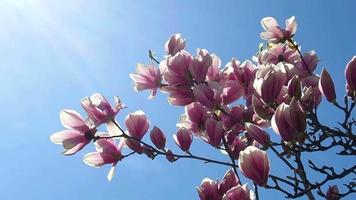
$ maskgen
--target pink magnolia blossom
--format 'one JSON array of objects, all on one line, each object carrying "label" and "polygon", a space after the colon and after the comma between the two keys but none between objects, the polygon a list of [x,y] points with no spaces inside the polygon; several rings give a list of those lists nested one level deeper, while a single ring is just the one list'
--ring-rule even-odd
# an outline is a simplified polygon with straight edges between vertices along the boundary
[{"label": "pink magnolia blossom", "polygon": [[62,110],[60,113],[60,118],[62,125],[68,129],[55,133],[50,136],[50,139],[53,143],[63,145],[64,149],[63,155],[72,155],[79,151],[86,146],[90,142],[96,131],[96,128],[91,128],[86,124],[84,120],[79,113],[73,110]]},{"label": "pink magnolia blossom", "polygon": [[296,75],[291,79],[289,80],[287,88],[288,90],[287,92],[290,97],[292,97],[301,98],[302,94],[301,82],[299,77],[300,76]]},{"label": "pink magnolia blossom", "polygon": [[215,147],[217,147],[220,145],[224,132],[223,127],[223,123],[212,118],[208,118],[205,123],[206,135],[206,139],[208,143]]},{"label": "pink magnolia blossom", "polygon": [[295,33],[297,28],[297,24],[293,15],[292,17],[291,17],[285,21],[286,27],[285,25],[285,29],[281,28],[276,20],[272,17],[266,17],[261,20],[261,24],[263,28],[266,32],[262,32],[260,35],[261,39],[267,40],[270,42],[274,43],[283,42],[293,37]]},{"label": "pink magnolia blossom", "polygon": [[211,67],[208,68],[207,76],[207,80],[212,81],[220,81],[223,76],[223,74],[220,69],[221,64],[221,60],[220,59],[217,55],[211,53],[212,63]]},{"label": "pink magnolia blossom", "polygon": [[241,97],[244,93],[244,89],[239,81],[227,80],[228,81],[223,81],[221,85],[223,89],[222,90],[222,103],[226,105],[232,103]]},{"label": "pink magnolia blossom", "polygon": [[296,65],[296,69],[298,70],[298,74],[302,77],[305,77],[311,75],[314,71],[317,66],[318,62],[319,62],[319,58],[317,56],[315,51],[313,50],[304,54],[303,57],[304,62],[302,61],[298,62],[300,63]]},{"label": "pink magnolia blossom", "polygon": [[197,49],[197,55],[198,56],[194,57],[189,66],[189,70],[192,76],[196,83],[203,83],[206,79],[206,77],[208,70],[212,63],[212,58],[209,53],[206,49]]},{"label": "pink magnolia blossom", "polygon": [[241,105],[237,105],[239,106],[235,106],[229,109],[229,112],[226,114],[222,113],[221,118],[225,129],[230,129],[238,131],[240,131],[244,130],[243,121],[247,121],[250,120],[250,119],[247,114],[248,110],[245,106]]},{"label": "pink magnolia blossom", "polygon": [[134,87],[136,91],[149,90],[151,90],[151,97],[155,96],[158,88],[159,88],[161,84],[162,78],[161,72],[159,68],[152,65],[148,65],[138,64],[136,69],[136,73],[129,74],[131,78],[134,82]]},{"label": "pink magnolia blossom", "polygon": [[177,33],[175,34],[173,34],[165,44],[165,51],[168,55],[172,55],[173,56],[177,53],[184,49],[185,47],[185,39],[180,35],[182,34]]},{"label": "pink magnolia blossom", "polygon": [[197,189],[200,200],[221,200],[218,189],[218,182],[212,180],[208,178],[204,178],[201,183],[199,187]]},{"label": "pink magnolia blossom", "polygon": [[223,90],[222,86],[218,83],[214,81],[212,81],[207,85],[200,83],[202,84],[196,85],[194,86],[193,91],[194,96],[197,101],[208,108],[213,108],[221,103],[221,95],[223,91]]},{"label": "pink magnolia blossom", "polygon": [[192,91],[188,88],[184,86],[177,87],[173,87],[167,86],[162,88],[162,91],[170,93],[169,94],[168,101],[171,105],[180,106],[184,106],[189,104],[193,102],[194,100],[194,95]]},{"label": "pink magnolia blossom", "polygon": [[300,99],[302,107],[306,110],[310,110],[314,108],[316,106],[320,104],[322,97],[321,93],[318,87],[314,87],[310,86],[308,87],[304,87],[303,90],[303,94],[301,99]]},{"label": "pink magnolia blossom", "polygon": [[90,166],[95,167],[100,167],[106,164],[111,164],[112,166],[108,173],[107,178],[110,182],[111,181],[114,175],[115,166],[116,166],[119,161],[123,158],[123,155],[121,154],[121,150],[124,145],[124,141],[123,138],[117,146],[114,139],[100,139],[95,142],[96,148],[97,151],[86,154],[83,158],[84,163],[85,163]]},{"label": "pink magnolia blossom", "polygon": [[224,195],[222,200],[252,200],[254,199],[254,195],[252,191],[251,191],[247,188],[247,184],[242,185],[244,186],[238,185],[236,186],[227,191],[225,195]]},{"label": "pink magnolia blossom", "polygon": [[356,56],[353,56],[353,57],[348,63],[345,69],[346,85],[346,87],[348,95],[354,99],[355,99],[356,95]]},{"label": "pink magnolia blossom", "polygon": [[173,138],[175,142],[180,148],[183,151],[188,152],[192,142],[193,138],[193,137],[192,133],[188,130],[184,128],[180,128],[177,132],[177,133],[173,135]]},{"label": "pink magnolia blossom", "polygon": [[268,133],[258,126],[248,122],[245,123],[246,130],[248,134],[251,138],[259,143],[259,144],[267,146],[270,144],[270,137]]},{"label": "pink magnolia blossom", "polygon": [[239,161],[239,165],[240,169],[244,175],[248,178],[252,180],[257,184],[261,186],[265,185],[267,183],[269,172],[270,167],[269,160],[265,151],[263,151],[254,146],[250,146],[245,149],[245,150],[240,152]]},{"label": "pink magnolia blossom", "polygon": [[128,147],[137,152],[140,153],[143,151],[142,146],[137,140],[140,140],[141,140],[146,133],[147,133],[150,123],[145,114],[143,111],[138,111],[131,113],[127,116],[125,120],[125,124],[128,130],[128,135],[134,138],[138,139],[136,140],[132,139],[126,139],[126,143]]},{"label": "pink magnolia blossom", "polygon": [[192,80],[190,76],[189,75],[189,68],[190,64],[192,61],[193,57],[186,51],[182,50],[173,56],[168,57],[160,63],[160,67],[164,70],[163,78],[169,85],[174,86],[179,86],[190,85],[192,84]]},{"label": "pink magnolia blossom", "polygon": [[256,78],[253,84],[255,90],[257,95],[261,98],[262,101],[267,104],[274,102],[280,94],[282,87],[283,87],[286,80],[286,72],[281,63],[277,64],[279,65],[272,65],[274,64],[263,66],[257,71]]},{"label": "pink magnolia blossom", "polygon": [[229,190],[234,187],[239,185],[240,183],[240,181],[236,175],[233,169],[229,169],[225,174],[222,180],[219,184],[218,186],[220,194],[222,195],[226,193]]},{"label": "pink magnolia blossom", "polygon": [[329,187],[326,194],[326,200],[338,200],[340,199],[339,192],[337,185],[332,185],[334,186],[329,186]]},{"label": "pink magnolia blossom", "polygon": [[275,44],[270,48],[262,50],[258,55],[258,59],[259,63],[265,65],[269,63],[276,64],[280,62],[286,62],[292,64],[296,64],[300,62],[300,57],[298,53],[295,49],[290,48],[287,44]]},{"label": "pink magnolia blossom", "polygon": [[246,148],[247,144],[246,145],[246,140],[239,136],[236,136],[228,142],[230,143],[229,146],[230,150],[234,159],[238,159],[240,155],[240,152],[244,150]]},{"label": "pink magnolia blossom", "polygon": [[104,96],[99,93],[95,93],[89,97],[86,97],[81,100],[81,104],[84,109],[87,113],[89,118],[93,123],[96,127],[103,123],[109,123],[114,120],[115,117],[120,110],[126,107],[120,100],[118,97],[115,97],[115,105],[112,107],[109,102]]},{"label": "pink magnolia blossom", "polygon": [[284,141],[293,142],[296,138],[297,140],[298,133],[302,132],[305,130],[306,126],[306,118],[304,113],[298,102],[294,97],[289,105],[283,103],[278,106],[271,120],[271,125],[274,131],[281,136]]},{"label": "pink magnolia blossom", "polygon": [[319,88],[320,92],[324,95],[329,102],[335,102],[336,98],[336,93],[334,84],[332,79],[330,75],[327,71],[328,70],[324,69],[323,70],[320,77],[319,82]]},{"label": "pink magnolia blossom", "polygon": [[166,142],[166,138],[165,134],[161,131],[161,129],[155,126],[154,126],[150,133],[150,138],[153,144],[159,149],[163,150],[165,147]]}]

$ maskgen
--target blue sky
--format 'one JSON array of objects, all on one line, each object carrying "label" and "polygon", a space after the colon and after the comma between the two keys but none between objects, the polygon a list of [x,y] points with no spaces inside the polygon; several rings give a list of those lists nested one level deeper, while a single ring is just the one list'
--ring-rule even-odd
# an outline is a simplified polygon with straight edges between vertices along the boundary
[{"label": "blue sky", "polygon": [[[301,45],[304,51],[315,49],[321,60],[317,72],[326,66],[335,80],[339,98],[343,95],[345,83],[343,73],[345,65],[356,52],[355,1],[312,1],[308,0],[294,1],[192,1],[174,1],[86,0],[0,0],[0,99],[0,104],[3,105],[0,117],[0,150],[2,154],[0,169],[0,199],[49,199],[54,200],[73,199],[145,199],[160,200],[197,199],[195,188],[204,177],[221,178],[227,169],[220,166],[192,161],[180,161],[172,164],[161,158],[151,161],[143,156],[133,156],[118,165],[116,177],[111,183],[107,182],[106,174],[110,167],[95,169],[85,165],[81,160],[84,152],[71,157],[64,157],[59,155],[61,148],[52,144],[49,140],[49,135],[62,129],[59,119],[59,111],[64,108],[80,110],[79,99],[99,91],[109,98],[118,95],[129,107],[117,118],[122,121],[128,112],[140,109],[145,111],[154,125],[160,126],[169,137],[174,133],[178,115],[183,112],[182,108],[169,106],[165,94],[160,94],[153,100],[147,100],[148,93],[135,93],[128,75],[134,71],[137,63],[148,63],[147,50],[151,49],[163,56],[163,44],[171,34],[179,32],[187,39],[187,49],[192,52],[197,48],[205,48],[220,56],[224,64],[234,56],[241,60],[250,59],[256,51],[260,41],[259,34],[262,30],[260,26],[260,19],[266,16],[274,16],[283,25],[286,18],[295,15],[299,25],[296,38]],[[223,158],[201,142],[194,141],[192,149],[197,154]],[[326,122],[335,123],[335,118],[340,117],[334,108],[329,110],[324,109],[322,120]],[[263,199],[284,199],[280,194],[262,190]],[[272,173],[284,173],[284,169],[272,158]],[[324,155],[316,159],[329,163],[335,163],[335,159]],[[337,167],[354,161],[346,159],[337,162]],[[177,150],[171,139],[168,147]],[[90,145],[85,152],[94,150]]]}]

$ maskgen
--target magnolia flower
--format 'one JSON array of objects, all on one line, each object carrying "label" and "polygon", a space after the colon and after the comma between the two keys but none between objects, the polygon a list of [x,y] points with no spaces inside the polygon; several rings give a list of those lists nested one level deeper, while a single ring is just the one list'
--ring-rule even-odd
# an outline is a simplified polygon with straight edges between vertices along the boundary
[{"label": "magnolia flower", "polygon": [[173,56],[177,53],[184,49],[185,47],[185,39],[180,35],[182,34],[177,33],[175,34],[173,34],[170,38],[165,44],[165,51],[168,55],[172,55]]},{"label": "magnolia flower", "polygon": [[326,200],[338,200],[340,199],[339,192],[337,185],[332,185],[334,186],[329,186],[329,187],[326,194]]},{"label": "magnolia flower", "polygon": [[252,191],[251,191],[247,188],[247,184],[242,185],[244,186],[238,185],[236,186],[227,191],[225,195],[223,196],[223,200],[250,200],[254,199],[254,195]]},{"label": "magnolia flower", "polygon": [[62,110],[60,113],[60,118],[62,125],[68,129],[55,133],[50,136],[50,140],[54,143],[63,145],[64,149],[63,155],[72,155],[79,151],[90,142],[96,131],[96,128],[91,128],[86,124],[84,120],[79,113],[73,110]]},{"label": "magnolia flower", "polygon": [[161,131],[161,129],[155,126],[154,126],[150,133],[150,138],[152,142],[158,149],[162,149],[162,151],[165,147],[166,142],[166,138],[165,134]]},{"label": "magnolia flower", "polygon": [[226,193],[229,190],[234,187],[239,185],[240,183],[240,181],[236,175],[233,169],[229,169],[225,174],[222,180],[219,184],[218,186],[220,194],[222,195]]},{"label": "magnolia flower", "polygon": [[217,182],[212,180],[208,178],[204,178],[201,183],[201,184],[197,189],[197,190],[200,200],[220,200],[221,198],[219,194],[218,188],[218,184]]},{"label": "magnolia flower", "polygon": [[336,98],[336,96],[335,87],[332,79],[330,75],[327,71],[328,70],[324,69],[323,70],[320,77],[319,82],[319,88],[320,92],[324,95],[329,102],[335,102]]},{"label": "magnolia flower", "polygon": [[118,112],[122,109],[126,107],[120,100],[118,97],[115,97],[115,105],[116,106],[112,107],[109,102],[104,96],[99,93],[95,93],[89,97],[85,97],[81,100],[81,104],[84,109],[87,113],[89,118],[93,123],[96,127],[103,123],[111,123],[114,119]]},{"label": "magnolia flower", "polygon": [[175,56],[170,56],[165,59],[165,60],[161,62],[160,67],[165,69],[163,76],[164,80],[171,86],[178,86],[191,85],[192,83],[192,79],[188,76],[189,74],[189,68],[190,64],[192,61],[193,57],[186,51],[182,50],[174,55]]},{"label": "magnolia flower", "polygon": [[296,65],[296,70],[297,68],[298,73],[301,77],[305,77],[311,75],[314,71],[319,61],[319,59],[317,56],[315,51],[313,50],[308,52],[304,54],[303,53],[303,58],[304,62],[302,61],[298,62],[300,63]]},{"label": "magnolia flower", "polygon": [[252,146],[248,146],[245,150],[240,152],[239,161],[239,167],[243,174],[248,178],[252,180],[257,184],[261,186],[265,185],[267,183],[269,172],[270,167],[269,160],[267,156],[266,152],[261,150],[256,147]]},{"label": "magnolia flower", "polygon": [[136,69],[136,73],[129,74],[131,78],[134,82],[134,87],[136,91],[149,90],[151,90],[151,94],[150,97],[151,97],[155,96],[158,88],[160,87],[162,78],[161,72],[159,68],[152,65],[148,65],[138,64]]},{"label": "magnolia flower", "polygon": [[220,70],[221,62],[220,58],[216,55],[211,53],[212,63],[211,67],[208,68],[207,77],[208,80],[211,81],[219,81],[222,77],[223,75],[221,71]]},{"label": "magnolia flower", "polygon": [[126,139],[126,143],[129,148],[137,152],[138,153],[142,153],[143,149],[142,150],[142,146],[139,142],[147,132],[149,127],[150,123],[145,114],[143,111],[137,111],[132,113],[131,113],[127,116],[125,120],[125,124],[128,130],[127,134],[136,139]]},{"label": "magnolia flower", "polygon": [[162,88],[162,91],[170,93],[169,94],[168,101],[171,105],[180,106],[184,106],[189,104],[193,102],[194,100],[194,95],[190,89],[186,87],[183,86],[179,87],[172,87],[168,86]]},{"label": "magnolia flower", "polygon": [[189,70],[192,76],[196,83],[201,83],[205,81],[208,70],[212,63],[212,58],[209,53],[206,49],[197,49],[197,56],[193,58],[193,59],[189,66]]},{"label": "magnolia flower", "polygon": [[286,80],[286,72],[284,68],[282,63],[277,64],[279,65],[273,65],[273,64],[265,66],[263,66],[257,71],[256,78],[253,84],[256,93],[266,105],[273,102],[277,99]]},{"label": "magnolia flower", "polygon": [[212,145],[212,146],[217,147],[220,145],[224,132],[223,127],[223,123],[212,118],[208,118],[205,123],[206,137],[207,142]]},{"label": "magnolia flower", "polygon": [[356,95],[356,56],[353,56],[353,57],[348,63],[345,69],[345,75],[347,83],[346,82],[346,87],[348,95],[354,99]]},{"label": "magnolia flower", "polygon": [[292,123],[290,115],[289,105],[282,103],[277,108],[271,120],[271,125],[274,131],[281,136],[284,141],[293,141],[296,139],[297,133],[296,129],[292,126]]},{"label": "magnolia flower", "polygon": [[288,89],[287,92],[290,97],[295,97],[300,98],[302,95],[302,91],[300,79],[298,75],[296,75],[291,79],[289,80],[287,88]]},{"label": "magnolia flower", "polygon": [[107,178],[110,182],[111,181],[114,175],[114,171],[117,164],[123,157],[122,153],[121,155],[121,150],[124,145],[124,139],[120,140],[119,146],[118,144],[117,146],[114,139],[100,139],[95,142],[96,150],[96,152],[92,152],[85,155],[83,158],[84,163],[92,167],[100,167],[106,164],[111,164],[112,166],[108,173]]},{"label": "magnolia flower", "polygon": [[221,85],[218,83],[214,81],[210,82],[209,81],[209,85],[206,85],[202,83],[194,86],[193,91],[194,96],[197,101],[208,108],[212,108],[217,105],[221,103],[221,94],[223,93],[223,89]]},{"label": "magnolia flower", "polygon": [[205,121],[209,116],[207,108],[206,108],[201,104],[197,102],[194,102],[190,104],[185,106],[185,114],[188,118],[191,123],[191,128],[193,132],[199,132],[202,126],[203,127],[205,123]]},{"label": "magnolia flower", "polygon": [[298,53],[295,49],[290,48],[287,44],[276,44],[269,48],[265,49],[261,51],[258,55],[258,60],[260,64],[264,64],[265,65],[269,63],[277,64],[280,62],[286,62],[292,64],[296,64],[300,62],[300,57]]},{"label": "magnolia flower", "polygon": [[248,134],[252,139],[256,141],[260,144],[263,145],[268,146],[270,142],[270,137],[268,133],[258,126],[248,122],[246,122],[245,125],[246,130]]},{"label": "magnolia flower", "polygon": [[192,142],[193,138],[193,137],[192,133],[188,130],[184,128],[180,128],[177,132],[177,133],[173,135],[173,138],[175,142],[180,148],[183,151],[188,152]]},{"label": "magnolia flower", "polygon": [[276,20],[272,17],[266,17],[261,20],[261,24],[263,28],[266,32],[262,32],[260,35],[261,39],[267,40],[270,42],[274,43],[283,42],[286,40],[291,39],[294,35],[297,29],[297,24],[293,15],[292,17],[291,17],[285,21],[286,27],[285,25],[285,29],[281,28]]}]

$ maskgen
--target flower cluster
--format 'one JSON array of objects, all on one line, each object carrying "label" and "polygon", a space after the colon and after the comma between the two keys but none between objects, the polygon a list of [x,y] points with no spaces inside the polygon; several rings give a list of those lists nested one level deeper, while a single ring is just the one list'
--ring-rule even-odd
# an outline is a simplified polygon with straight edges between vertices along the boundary
[{"label": "flower cluster", "polygon": [[[224,67],[218,56],[205,49],[197,49],[195,56],[185,49],[186,41],[180,34],[173,34],[165,44],[165,55],[161,61],[151,57],[157,64],[138,64],[135,73],[130,74],[136,91],[150,90],[153,98],[159,90],[168,94],[168,101],[171,105],[185,107],[177,126],[177,132],[173,136],[174,143],[182,150],[183,154],[176,154],[166,147],[167,138],[161,129],[155,126],[151,130],[149,136],[153,146],[142,141],[150,126],[150,122],[142,111],[130,113],[125,120],[126,132],[115,120],[115,115],[126,106],[117,99],[114,107],[101,95],[97,94],[84,98],[81,103],[87,114],[87,119],[83,119],[77,112],[70,110],[63,110],[60,116],[63,126],[68,129],[52,135],[51,139],[54,143],[63,145],[65,155],[71,155],[79,151],[91,141],[95,142],[96,152],[89,153],[84,156],[84,163],[97,168],[107,163],[113,166],[107,178],[111,180],[117,163],[131,154],[144,154],[153,159],[158,155],[164,155],[170,163],[185,157],[233,167],[225,175],[222,181],[214,181],[206,177],[198,188],[198,194],[201,200],[215,200],[258,199],[257,186],[281,190],[277,184],[274,188],[267,184],[270,176],[270,163],[266,150],[271,149],[293,170],[297,171],[284,156],[294,155],[299,162],[300,157],[296,149],[301,149],[309,137],[307,132],[308,118],[321,102],[323,96],[330,102],[342,109],[337,102],[334,83],[327,70],[323,69],[320,75],[315,72],[319,59],[314,50],[303,54],[294,39],[297,28],[295,17],[287,18],[285,28],[280,27],[274,18],[266,17],[260,21],[265,32],[260,33],[261,38],[267,42],[253,58],[242,62],[233,57]],[[201,139],[209,145],[227,155],[231,162],[218,161],[193,155],[190,148],[194,139]],[[354,103],[356,96],[356,57],[352,57],[345,70],[346,84],[346,93]],[[255,184],[255,192],[250,191],[245,184],[240,183],[237,167],[242,174]],[[278,135],[279,141],[272,141],[268,128],[271,128]],[[107,124],[107,133],[96,132],[101,124]],[[328,196],[336,196],[337,186],[329,189]],[[306,178],[304,172],[299,170],[297,174],[303,182]],[[122,150],[125,146],[133,151],[127,155],[123,155]],[[281,154],[275,149],[276,145],[284,149]],[[305,194],[310,195],[310,190],[305,186]],[[347,105],[344,111],[350,113],[355,103],[349,111]],[[299,195],[297,187],[295,196]],[[272,175],[275,184],[277,179]]]}]

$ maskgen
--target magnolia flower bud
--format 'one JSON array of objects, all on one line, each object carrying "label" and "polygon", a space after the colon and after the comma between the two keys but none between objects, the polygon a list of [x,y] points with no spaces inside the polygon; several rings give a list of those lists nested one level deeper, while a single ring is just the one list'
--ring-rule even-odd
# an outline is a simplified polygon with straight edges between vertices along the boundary
[{"label": "magnolia flower bud", "polygon": [[145,114],[143,111],[137,111],[133,113],[131,113],[127,116],[125,120],[125,124],[128,130],[128,135],[137,139],[136,140],[132,139],[126,139],[126,143],[128,147],[137,152],[140,153],[143,151],[142,146],[137,140],[138,140],[141,140],[146,133],[147,133],[149,126],[150,123]]},{"label": "magnolia flower bud", "polygon": [[239,161],[239,167],[243,174],[248,178],[252,180],[257,184],[261,186],[265,185],[267,183],[269,172],[270,167],[269,160],[265,151],[263,151],[254,146],[250,146],[245,149],[245,150],[240,152]]},{"label": "magnolia flower bud", "polygon": [[173,137],[176,144],[180,147],[182,151],[188,152],[193,139],[193,137],[192,133],[188,130],[184,128],[180,128],[177,132],[177,134],[174,134]]},{"label": "magnolia flower bud", "polygon": [[229,169],[225,174],[222,181],[220,182],[218,187],[219,189],[220,194],[224,194],[229,190],[234,187],[240,184],[240,182],[233,169]]},{"label": "magnolia flower bud", "polygon": [[339,195],[339,191],[337,185],[332,185],[334,186],[329,186],[329,187],[326,194],[326,200],[338,200],[340,199]]},{"label": "magnolia flower bud", "polygon": [[306,122],[306,118],[305,114],[299,104],[299,101],[294,98],[291,100],[289,108],[290,119],[291,125],[295,128],[297,132],[303,132],[306,128],[307,124]]},{"label": "magnolia flower bud", "polygon": [[288,91],[288,95],[291,97],[301,98],[302,94],[302,90],[300,81],[299,76],[295,75],[288,83],[288,87],[287,85]]},{"label": "magnolia flower bud", "polygon": [[328,70],[324,69],[323,70],[320,77],[319,82],[319,88],[320,92],[324,95],[329,102],[333,102],[336,100],[336,96],[335,87],[332,79],[330,75],[327,71]]},{"label": "magnolia flower bud", "polygon": [[185,40],[178,32],[177,34],[173,34],[170,38],[165,44],[165,52],[168,54],[173,56],[178,52],[184,49],[185,47]]},{"label": "magnolia flower bud", "polygon": [[165,147],[166,141],[166,137],[165,135],[158,127],[154,126],[150,133],[150,138],[153,144],[159,149],[163,150]]},{"label": "magnolia flower bud", "polygon": [[216,200],[221,199],[220,195],[219,194],[218,187],[218,183],[208,178],[204,178],[201,183],[201,184],[197,189],[197,190],[200,200]]},{"label": "magnolia flower bud", "polygon": [[269,134],[258,126],[248,122],[246,122],[245,125],[246,130],[248,134],[252,139],[256,141],[262,145],[268,146],[270,142],[270,138]]},{"label": "magnolia flower bud", "polygon": [[345,69],[346,85],[348,95],[354,99],[355,99],[356,93],[356,56],[353,56],[353,57],[348,63]]},{"label": "magnolia flower bud", "polygon": [[173,152],[169,149],[167,149],[166,154],[166,158],[170,163],[171,161],[171,163],[176,161],[176,159],[173,154]]}]

